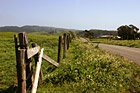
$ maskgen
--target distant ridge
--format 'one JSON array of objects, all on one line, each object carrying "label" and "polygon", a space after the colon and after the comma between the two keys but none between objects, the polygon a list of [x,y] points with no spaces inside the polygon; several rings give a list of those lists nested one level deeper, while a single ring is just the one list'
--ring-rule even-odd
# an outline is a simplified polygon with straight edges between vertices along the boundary
[{"label": "distant ridge", "polygon": [[[59,35],[68,31],[75,31],[75,33],[79,36],[85,36],[85,35],[87,32],[83,30],[68,29],[64,28],[49,27],[47,26],[40,26],[32,25],[34,26],[26,25],[21,27],[15,26],[8,26],[0,27],[0,32],[25,32],[30,33],[37,32],[39,34],[48,34],[55,35]],[[97,38],[101,36],[102,35],[115,35],[115,36],[117,35],[117,31],[113,30],[102,30],[96,29],[93,29],[89,30],[91,36],[93,36]]]},{"label": "distant ridge", "polygon": [[20,27],[16,26],[8,26],[0,27],[0,32],[25,32],[29,33],[36,32],[52,32],[56,31],[61,32],[68,30],[73,31],[77,31],[73,29],[57,28],[55,27],[39,26],[33,26],[27,25],[25,26]]}]

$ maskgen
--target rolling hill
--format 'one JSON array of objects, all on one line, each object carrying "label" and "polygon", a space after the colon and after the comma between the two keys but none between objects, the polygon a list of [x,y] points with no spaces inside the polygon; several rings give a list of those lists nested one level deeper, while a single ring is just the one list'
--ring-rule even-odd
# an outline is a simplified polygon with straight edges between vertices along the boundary
[{"label": "rolling hill", "polygon": [[56,31],[61,32],[68,30],[75,31],[74,29],[70,29],[60,28],[51,27],[43,26],[30,26],[26,25],[28,26],[17,27],[19,26],[10,26],[0,27],[0,32],[25,32],[29,33],[36,32],[52,32]]}]

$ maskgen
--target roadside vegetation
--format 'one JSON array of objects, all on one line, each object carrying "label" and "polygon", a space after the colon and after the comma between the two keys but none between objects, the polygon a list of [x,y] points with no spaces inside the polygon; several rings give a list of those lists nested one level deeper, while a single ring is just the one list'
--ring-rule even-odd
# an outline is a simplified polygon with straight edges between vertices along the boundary
[{"label": "roadside vegetation", "polygon": [[124,46],[136,48],[140,48],[140,40],[120,40],[106,39],[97,39],[96,38],[88,40],[93,43],[101,43],[115,45]]},{"label": "roadside vegetation", "polygon": [[[58,93],[58,92],[62,93],[67,92],[78,92],[82,93],[83,92],[87,93],[92,92],[107,92],[105,93],[112,92],[121,92],[119,93],[126,92],[140,92],[140,67],[135,64],[130,62],[122,57],[121,57],[117,55],[113,55],[97,47],[92,44],[83,43],[78,39],[73,39],[72,44],[71,42],[70,48],[67,52],[67,58],[62,60],[59,67],[55,69],[52,65],[45,61],[42,62],[42,68],[44,75],[44,80],[43,84],[39,85],[37,92]],[[16,33],[0,33],[0,37],[4,37],[0,39],[0,91],[3,92],[11,91],[9,92],[16,91],[17,87],[16,72],[16,63],[15,59],[14,42],[13,35]],[[29,43],[35,42],[42,47],[45,48],[44,53],[56,61],[57,57],[58,36],[52,36],[38,35],[28,34],[29,39]]]}]

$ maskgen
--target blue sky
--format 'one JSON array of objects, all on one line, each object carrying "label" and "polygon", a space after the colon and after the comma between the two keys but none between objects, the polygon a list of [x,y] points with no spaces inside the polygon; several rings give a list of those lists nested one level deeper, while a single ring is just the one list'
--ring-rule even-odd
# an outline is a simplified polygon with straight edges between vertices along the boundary
[{"label": "blue sky", "polygon": [[65,28],[76,29],[97,29],[116,30],[119,26],[123,25],[126,25],[133,24],[139,28],[140,28],[140,0],[0,0],[0,26],[14,26],[33,25],[48,26]]}]

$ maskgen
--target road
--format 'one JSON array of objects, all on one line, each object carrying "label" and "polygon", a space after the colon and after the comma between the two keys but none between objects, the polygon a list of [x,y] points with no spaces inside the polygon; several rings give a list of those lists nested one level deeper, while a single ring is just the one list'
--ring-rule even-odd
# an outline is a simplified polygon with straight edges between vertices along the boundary
[{"label": "road", "polygon": [[[105,44],[93,43],[95,44],[99,44],[99,47],[108,51],[114,54],[116,54],[120,55],[129,60],[134,62],[138,65],[140,66],[140,48],[132,48],[123,46],[111,45]],[[80,39],[84,42],[89,42],[85,39],[80,37]]]},{"label": "road", "polygon": [[114,54],[118,54],[129,60],[134,62],[138,65],[140,66],[140,48],[133,48],[122,46],[113,45],[103,44],[99,44],[99,47],[104,49]]}]

